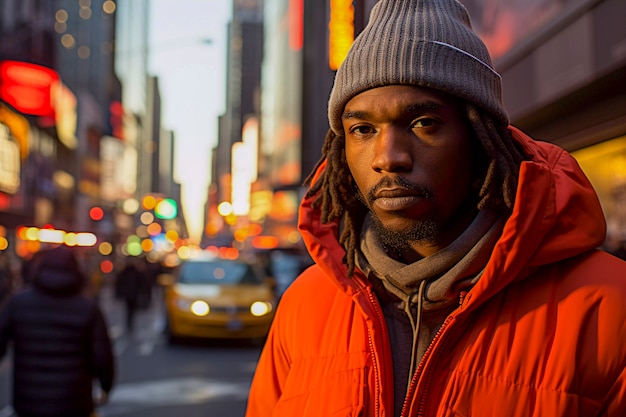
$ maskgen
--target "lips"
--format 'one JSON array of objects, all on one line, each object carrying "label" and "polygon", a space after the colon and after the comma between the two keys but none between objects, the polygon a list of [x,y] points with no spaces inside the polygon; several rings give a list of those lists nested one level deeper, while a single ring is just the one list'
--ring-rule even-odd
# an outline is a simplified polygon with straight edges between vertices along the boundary
[{"label": "lips", "polygon": [[373,204],[380,209],[387,211],[398,211],[407,209],[426,197],[414,191],[404,188],[395,188],[393,189],[380,189],[375,193]]}]

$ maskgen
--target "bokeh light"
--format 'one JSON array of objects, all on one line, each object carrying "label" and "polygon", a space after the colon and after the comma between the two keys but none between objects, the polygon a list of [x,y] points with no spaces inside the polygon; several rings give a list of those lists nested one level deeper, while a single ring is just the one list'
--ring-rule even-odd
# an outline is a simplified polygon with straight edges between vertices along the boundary
[{"label": "bokeh light", "polygon": [[144,209],[151,210],[155,207],[157,202],[155,197],[151,195],[148,195],[144,197],[142,201],[142,205]]},{"label": "bokeh light", "polygon": [[103,242],[98,246],[98,250],[100,254],[106,256],[111,254],[113,250],[113,247],[111,243],[107,242]]},{"label": "bokeh light", "polygon": [[105,273],[109,273],[113,271],[114,267],[113,263],[109,260],[103,260],[100,264],[100,268],[101,272]]}]

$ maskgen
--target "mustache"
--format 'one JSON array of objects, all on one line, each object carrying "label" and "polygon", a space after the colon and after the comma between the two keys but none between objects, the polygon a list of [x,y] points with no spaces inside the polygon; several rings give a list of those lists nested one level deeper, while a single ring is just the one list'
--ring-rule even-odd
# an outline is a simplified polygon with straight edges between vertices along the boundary
[{"label": "mustache", "polygon": [[423,185],[412,183],[400,176],[394,177],[384,177],[368,191],[365,197],[368,204],[372,204],[375,199],[376,201],[376,193],[382,188],[388,188],[397,187],[406,189],[412,191],[426,199],[433,199],[435,195],[433,191],[430,187]]}]

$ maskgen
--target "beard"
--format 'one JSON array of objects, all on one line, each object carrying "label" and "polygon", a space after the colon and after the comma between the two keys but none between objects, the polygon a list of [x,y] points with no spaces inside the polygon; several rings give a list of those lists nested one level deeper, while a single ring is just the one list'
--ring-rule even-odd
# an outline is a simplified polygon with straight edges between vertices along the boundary
[{"label": "beard", "polygon": [[375,194],[376,190],[384,186],[389,186],[393,184],[401,186],[405,188],[415,190],[427,198],[434,198],[434,193],[430,188],[409,183],[403,177],[397,177],[393,179],[385,178],[368,192],[367,197],[364,197],[360,191],[357,191],[357,197],[365,207],[367,207],[372,217],[374,230],[379,237],[385,251],[389,253],[394,253],[399,254],[407,250],[412,249],[412,244],[416,242],[422,242],[424,243],[435,242],[439,235],[440,229],[439,222],[435,215],[429,218],[418,220],[414,220],[412,227],[401,229],[393,229],[386,227],[371,207],[375,198]]},{"label": "beard", "polygon": [[386,227],[374,212],[370,212],[372,216],[374,230],[377,234],[386,252],[400,254],[408,250],[412,249],[412,244],[416,242],[422,242],[426,243],[436,241],[439,231],[439,225],[435,218],[421,220],[416,222],[413,227],[397,230]]}]

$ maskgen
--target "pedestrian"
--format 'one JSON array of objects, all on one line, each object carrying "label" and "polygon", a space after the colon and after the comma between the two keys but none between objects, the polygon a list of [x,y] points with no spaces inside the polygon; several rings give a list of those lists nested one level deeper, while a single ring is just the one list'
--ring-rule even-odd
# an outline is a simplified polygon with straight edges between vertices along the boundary
[{"label": "pedestrian", "polygon": [[551,416],[626,416],[626,263],[597,249],[604,241],[606,225],[596,193],[574,159],[566,152],[549,143],[536,141],[511,125],[501,100],[501,82],[483,43],[471,29],[466,9],[456,0],[379,0],[373,7],[368,24],[355,41],[335,78],[328,105],[329,127],[320,162],[306,182],[310,186],[300,205],[299,230],[315,264],[304,271],[284,293],[256,370],[249,395],[246,417],[390,416]]},{"label": "pedestrian", "polygon": [[31,285],[33,280],[34,268],[33,266],[37,263],[37,259],[45,250],[50,248],[46,248],[39,252],[31,253],[27,254],[23,259],[21,264],[20,275],[20,279],[21,281],[18,286],[21,287],[25,287]]},{"label": "pedestrian", "polygon": [[[94,411],[94,407],[105,403],[113,386],[115,370],[114,357],[105,319],[95,300],[81,293],[86,285],[86,277],[80,269],[72,248],[61,246],[41,252],[33,266],[32,284],[14,294],[0,313],[0,358],[4,357],[11,342],[13,350],[13,401],[13,408],[19,417],[89,417]],[[98,379],[102,397],[93,398],[93,379]]]},{"label": "pedestrian", "polygon": [[152,303],[153,293],[152,295],[154,289],[157,288],[158,277],[162,271],[162,267],[159,261],[152,261],[145,257],[143,259],[144,283],[144,287],[142,290],[142,294],[140,302],[140,306],[145,309],[149,309]]},{"label": "pedestrian", "polygon": [[0,251],[0,306],[9,298],[13,291],[14,287],[14,281],[13,272],[12,268],[11,261],[8,254],[4,251]]},{"label": "pedestrian", "polygon": [[139,258],[133,257],[128,257],[124,266],[117,275],[115,281],[115,294],[116,298],[124,303],[126,329],[130,334],[134,329],[136,313],[139,307],[140,299],[146,286],[146,280],[143,268],[143,263]]}]

